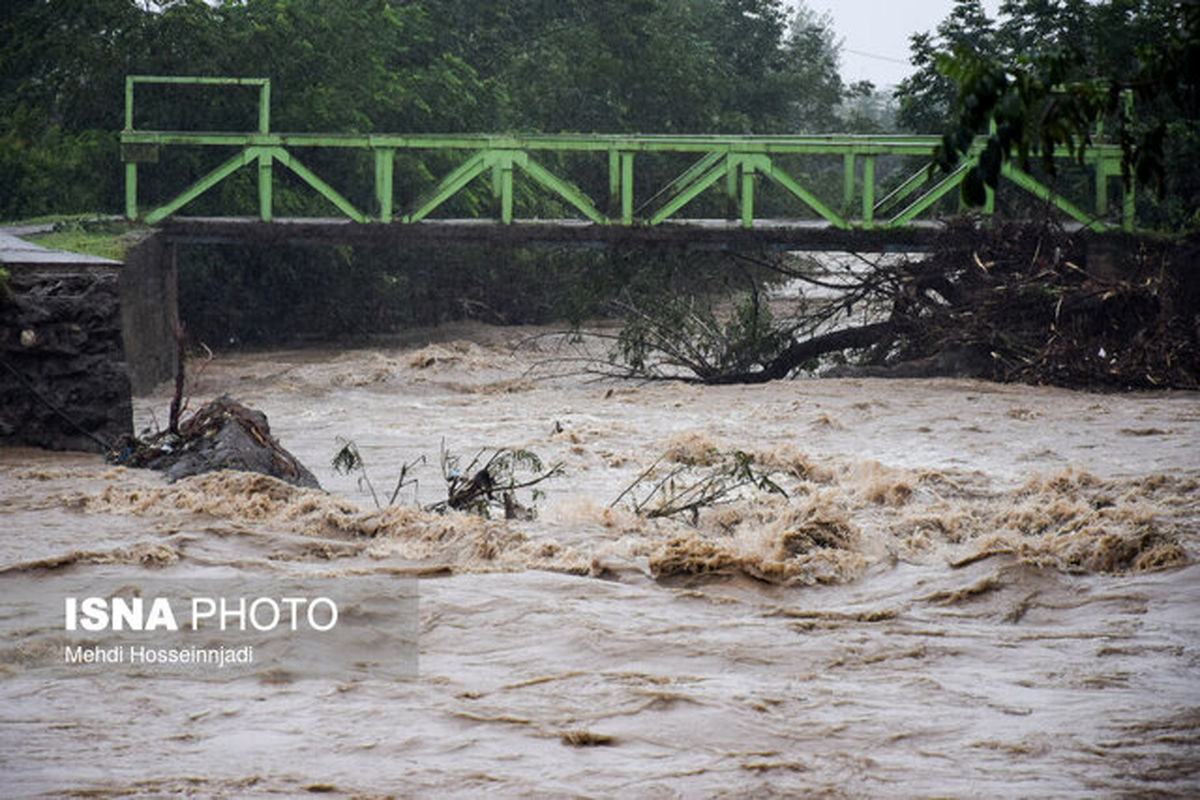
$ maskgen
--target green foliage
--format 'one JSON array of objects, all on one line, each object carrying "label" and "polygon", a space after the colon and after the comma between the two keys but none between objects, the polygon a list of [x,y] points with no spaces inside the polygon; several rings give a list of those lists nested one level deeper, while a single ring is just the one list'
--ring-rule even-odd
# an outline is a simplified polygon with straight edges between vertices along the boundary
[{"label": "green foliage", "polygon": [[[0,25],[0,219],[79,211],[121,212],[125,203],[117,140],[126,74],[259,76],[272,79],[271,127],[278,131],[413,132],[536,130],[555,131],[762,133],[827,131],[842,126],[843,101],[862,97],[863,87],[847,89],[837,73],[837,44],[828,16],[779,0],[520,0],[488,4],[472,0],[223,0],[177,0],[148,4],[139,0],[7,0]],[[184,247],[180,257],[180,306],[193,336],[214,346],[372,333],[471,314],[495,322],[538,322],[565,317],[575,323],[606,309],[621,287],[658,287],[672,268],[664,258],[580,251],[524,250],[498,253],[483,247],[390,249]],[[163,130],[248,130],[256,125],[254,88],[138,85],[135,126]],[[139,175],[141,197],[165,199],[212,169],[226,154],[198,150],[162,152],[162,161]],[[374,165],[369,155],[328,151],[305,153],[305,163],[363,208],[375,200],[344,187],[371,187]],[[188,206],[189,214],[250,214],[258,208],[254,171],[245,168]],[[443,155],[399,154],[395,166],[396,201],[401,206],[455,165]],[[327,214],[326,202],[284,169],[276,169],[275,211],[281,216]],[[520,181],[515,202],[523,215],[556,216],[558,201]],[[492,194],[469,188],[446,207],[446,213],[470,215],[488,207]],[[668,160],[642,165],[647,185],[669,181],[682,167]],[[607,172],[601,163],[585,188],[596,197],[607,194]],[[724,214],[724,199],[698,198],[698,213]],[[759,206],[770,209],[772,195],[765,188]]]},{"label": "green foliage", "polygon": [[0,220],[30,216],[83,212],[112,206],[110,195],[116,185],[104,179],[105,173],[118,174],[116,132],[89,130],[73,133],[50,121],[44,110],[20,104],[0,114],[0,184],[5,188],[0,194]]},{"label": "green foliage", "polygon": [[[336,440],[341,446],[331,461],[331,465],[336,473],[347,474],[358,473],[358,486],[361,491],[365,485],[378,509],[384,507],[367,472],[365,463],[354,441],[337,437]],[[406,486],[416,484],[416,480],[408,478],[409,473],[419,464],[424,463],[425,459],[422,455],[420,458],[403,466],[394,488],[386,504],[388,506],[394,505],[401,490]]]},{"label": "green foliage", "polygon": [[364,469],[364,463],[356,444],[351,440],[344,440],[338,436],[338,442],[343,445],[335,454],[331,462],[333,470],[340,474],[348,474]]},{"label": "green foliage", "polygon": [[45,247],[93,255],[118,261],[123,261],[127,252],[147,230],[142,226],[122,220],[86,218],[62,220],[56,223],[52,232],[27,237]]},{"label": "green foliage", "polygon": [[850,86],[841,106],[842,127],[846,132],[869,134],[884,134],[894,132],[897,126],[897,117],[899,108],[891,92],[880,90],[868,81],[861,81]]},{"label": "green foliage", "polygon": [[787,493],[773,478],[772,471],[756,468],[753,455],[740,451],[722,454],[711,463],[702,467],[692,464],[681,464],[661,473],[657,470],[661,459],[637,477],[609,506],[614,507],[627,497],[632,512],[650,518],[665,518],[687,515],[694,526],[697,522],[701,510],[736,500],[746,489],[763,494],[775,494],[786,497]]},{"label": "green foliage", "polygon": [[714,309],[713,300],[693,294],[659,293],[638,296],[627,294],[622,305],[626,323],[618,337],[613,362],[623,365],[631,374],[647,377],[694,376],[702,380],[713,380],[723,375],[751,373],[760,370],[782,352],[791,341],[791,329],[776,322],[757,289],[740,295],[732,309]]},{"label": "green foliage", "polygon": [[[522,0],[498,5],[468,0],[417,0],[413,2],[318,0],[181,1],[156,3],[152,11],[136,0],[9,0],[0,23],[0,177],[6,190],[0,201],[0,218],[86,210],[120,211],[124,195],[116,143],[126,74],[263,76],[272,79],[272,125],[275,130],[368,132],[511,130],[641,132],[745,132],[816,131],[838,126],[837,108],[848,94],[837,73],[837,46],[827,16],[816,16],[802,4],[793,15],[781,0],[616,0],[612,2]],[[252,89],[141,85],[137,91],[137,127],[165,130],[245,130],[255,125]],[[213,168],[198,155],[175,155],[142,177],[144,196],[158,197]],[[228,181],[195,204],[196,213],[253,207],[253,181]],[[355,178],[370,177],[373,163],[314,154],[313,168],[339,185],[355,185]],[[276,197],[282,212],[322,213],[307,187],[285,185]],[[397,163],[398,201],[420,176],[444,173],[443,164]]]},{"label": "green foliage", "polygon": [[937,43],[927,33],[914,38],[913,62],[919,71],[900,88],[902,122],[917,129],[935,129],[939,115],[948,118],[948,127],[935,157],[943,168],[950,169],[969,151],[977,134],[988,135],[980,160],[963,183],[965,201],[982,203],[986,186],[995,186],[1004,163],[1013,159],[1025,169],[1036,158],[1046,173],[1055,175],[1054,153],[1065,151],[1079,159],[1101,123],[1108,126],[1122,147],[1124,179],[1155,189],[1160,199],[1151,209],[1155,222],[1172,227],[1195,223],[1200,167],[1184,155],[1197,145],[1200,114],[1197,79],[1200,74],[1200,3],[1152,0],[1136,3],[1118,0],[1092,4],[1080,0],[1046,3],[1039,0],[1010,0],[1001,6],[1002,20],[998,25],[981,12],[978,0],[959,0],[952,15],[940,28]]},{"label": "green foliage", "polygon": [[[561,473],[561,465],[555,465],[547,469],[534,451],[518,448],[483,448],[465,465],[460,457],[447,451],[443,443],[441,462],[442,473],[447,489],[447,499],[430,506],[430,510],[444,511],[449,510],[468,511],[489,518],[493,511],[501,510],[505,519],[533,518],[533,504],[543,496],[540,490],[533,490],[530,506],[522,506],[517,500],[516,491],[532,487]],[[527,473],[529,477],[522,477],[520,473]]]},{"label": "green foliage", "polygon": [[941,132],[955,99],[955,84],[937,68],[939,55],[956,49],[976,53],[984,57],[993,56],[998,50],[994,21],[987,16],[980,0],[956,0],[951,13],[937,28],[936,34],[926,32],[914,34],[911,38],[911,50],[910,61],[916,70],[900,83],[896,93],[900,106],[896,121],[902,128],[919,133]]},{"label": "green foliage", "polygon": [[783,64],[779,72],[790,105],[785,130],[789,132],[820,133],[857,129],[851,120],[843,118],[843,101],[854,101],[873,89],[867,81],[846,87],[839,74],[839,44],[832,26],[832,18],[829,12],[818,15],[802,3],[797,8],[782,54]]}]

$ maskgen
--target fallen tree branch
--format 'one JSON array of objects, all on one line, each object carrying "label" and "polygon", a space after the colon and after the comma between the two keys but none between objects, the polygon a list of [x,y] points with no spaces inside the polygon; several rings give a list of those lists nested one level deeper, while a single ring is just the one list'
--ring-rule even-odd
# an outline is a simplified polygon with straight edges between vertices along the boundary
[{"label": "fallen tree branch", "polygon": [[727,374],[714,377],[704,382],[711,384],[762,383],[785,378],[808,362],[830,353],[850,349],[859,349],[877,345],[894,335],[896,327],[892,322],[888,321],[834,331],[801,341],[794,341],[781,353],[773,359],[760,371]]}]

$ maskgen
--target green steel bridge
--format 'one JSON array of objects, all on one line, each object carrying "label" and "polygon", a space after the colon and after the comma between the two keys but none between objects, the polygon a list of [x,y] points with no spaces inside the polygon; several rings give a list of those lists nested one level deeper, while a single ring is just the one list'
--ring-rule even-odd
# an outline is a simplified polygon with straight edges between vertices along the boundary
[{"label": "green steel bridge", "polygon": [[[294,235],[341,229],[340,240],[354,240],[349,231],[410,231],[433,239],[518,241],[542,237],[584,241],[663,240],[761,241],[803,247],[805,242],[821,247],[849,241],[912,242],[913,231],[936,229],[935,218],[978,157],[978,150],[947,175],[928,168],[938,136],[758,136],[560,134],[358,134],[273,132],[270,123],[270,80],[262,78],[128,76],[126,80],[125,117],[121,140],[126,182],[126,217],[194,237],[228,234],[249,223],[259,230],[285,228]],[[1012,186],[1064,217],[1067,224],[1096,232],[1134,229],[1134,190],[1121,190],[1118,207],[1110,209],[1109,186],[1122,172],[1119,146],[1100,142],[1087,147],[1074,186],[1083,199],[1064,196],[1056,186],[1008,163],[1003,170],[1002,192]],[[180,84],[257,89],[257,130],[240,132],[142,130],[135,127],[135,89],[142,84]],[[183,149],[229,156],[166,199],[143,200],[138,185],[166,152]],[[198,218],[181,216],[192,202],[247,167],[257,173],[257,215]],[[339,216],[297,218],[276,213],[281,168],[326,200]],[[359,186],[336,187],[310,164],[327,163],[348,153],[359,157]],[[444,173],[397,185],[397,158],[446,165]],[[563,210],[556,218],[520,216],[521,205]],[[995,192],[989,188],[983,215],[997,214]],[[697,208],[710,212],[701,218],[684,216]],[[344,182],[356,170],[334,170]],[[911,174],[897,173],[896,165],[907,165]]]}]

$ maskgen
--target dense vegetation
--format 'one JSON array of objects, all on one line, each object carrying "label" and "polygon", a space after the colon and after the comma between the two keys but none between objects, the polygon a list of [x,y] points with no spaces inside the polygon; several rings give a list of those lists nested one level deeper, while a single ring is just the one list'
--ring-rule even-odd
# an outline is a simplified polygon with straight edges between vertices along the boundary
[{"label": "dense vegetation", "polygon": [[[522,0],[497,4],[475,0],[250,0],[212,4],[198,0],[149,4],[131,0],[6,0],[0,21],[0,180],[7,189],[0,198],[0,219],[121,208],[122,176],[116,152],[126,74],[266,76],[273,81],[272,128],[290,131],[399,131],[772,132],[837,129],[841,101],[867,88],[843,86],[837,70],[837,46],[827,21],[804,8],[791,15],[780,0]],[[252,129],[254,95],[228,90],[147,87],[139,90],[137,126],[173,129]],[[153,172],[177,187],[194,163],[162,165]],[[400,162],[397,185],[404,185],[405,169],[421,174],[427,164]],[[284,194],[280,204],[301,202]]]},{"label": "dense vegetation", "polygon": [[[116,150],[126,74],[264,75],[273,79],[273,127],[277,130],[356,131],[541,131],[767,133],[878,129],[888,119],[870,85],[847,86],[838,75],[838,42],[828,20],[800,4],[795,12],[781,0],[513,0],[499,4],[472,0],[224,0],[6,0],[0,20],[0,219],[90,211],[120,211],[122,179]],[[1192,157],[1200,145],[1196,75],[1200,74],[1200,5],[1192,0],[1004,0],[999,20],[987,17],[980,0],[959,0],[937,30],[912,37],[913,74],[898,87],[900,129],[948,133],[943,155],[950,159],[997,117],[996,147],[979,176],[992,181],[1001,157],[1075,148],[1103,118],[1130,148],[1130,169],[1163,190],[1164,202],[1147,212],[1157,228],[1195,225],[1200,169]],[[139,127],[248,129],[253,126],[253,97],[226,89],[144,87],[139,93]],[[196,171],[197,163],[183,158],[152,171],[172,187]],[[398,178],[427,175],[431,165],[401,159]],[[306,202],[285,190],[279,201],[286,209]],[[1131,116],[1124,115],[1123,91],[1135,97]],[[367,170],[368,164],[344,163],[340,170]]]},{"label": "dense vegetation", "polygon": [[1100,123],[1125,148],[1125,171],[1143,188],[1138,220],[1145,227],[1173,230],[1200,227],[1200,101],[1200,4],[1194,0],[1005,0],[1000,7],[1000,20],[988,18],[979,0],[956,0],[953,11],[935,32],[912,37],[912,62],[917,70],[899,86],[899,124],[915,131],[946,134],[937,156],[948,169],[980,134],[990,134],[986,152],[963,186],[970,202],[981,202],[985,184],[995,186],[1003,161],[1011,159],[1052,172],[1054,151],[1080,154]]},{"label": "dense vegetation", "polygon": [[[0,21],[0,219],[122,209],[122,176],[117,149],[126,74],[261,75],[273,80],[272,127],[276,130],[347,131],[547,131],[763,133],[886,130],[893,122],[905,131],[948,132],[943,154],[947,164],[992,115],[1001,119],[995,146],[969,189],[976,195],[1004,157],[1022,158],[1076,143],[1101,118],[1129,144],[1131,170],[1161,183],[1161,195],[1142,205],[1144,222],[1164,229],[1195,227],[1200,189],[1196,102],[1196,3],[1167,0],[1006,0],[999,20],[988,19],[979,0],[959,0],[937,31],[913,37],[914,74],[897,89],[898,113],[869,84],[847,86],[838,73],[838,42],[827,18],[780,0],[407,0],[170,0],[5,0]],[[181,297],[193,336],[211,344],[361,333],[466,314],[510,322],[586,317],[619,288],[663,291],[700,272],[675,254],[521,251],[491,252],[469,247],[404,253],[321,248],[196,248],[181,254]],[[138,91],[138,127],[245,130],[253,127],[254,90],[146,86]],[[143,193],[159,197],[212,167],[198,154],[172,154],[143,176]],[[255,189],[249,169],[199,200],[193,210],[255,209]],[[312,166],[339,185],[370,185],[370,160],[342,155]],[[279,214],[327,211],[306,187],[284,184],[275,195]],[[409,156],[397,158],[397,187],[424,183],[448,166]],[[1134,96],[1133,116],[1125,118],[1119,99],[1127,88]],[[545,199],[527,194],[517,198],[527,211]],[[489,196],[460,200],[485,205]]]}]

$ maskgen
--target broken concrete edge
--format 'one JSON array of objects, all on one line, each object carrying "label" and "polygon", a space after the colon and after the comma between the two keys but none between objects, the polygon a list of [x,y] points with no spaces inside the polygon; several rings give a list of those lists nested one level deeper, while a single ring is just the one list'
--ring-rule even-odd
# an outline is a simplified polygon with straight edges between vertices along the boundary
[{"label": "broken concrete edge", "polygon": [[[174,329],[178,319],[175,246],[164,242],[156,233],[149,231],[128,251],[124,262],[96,256],[49,248],[28,241],[21,237],[55,231],[61,223],[37,223],[31,224],[0,226],[0,268],[6,269],[10,275],[26,270],[59,270],[67,274],[85,269],[114,269],[118,276],[123,354],[133,393],[139,395],[150,393],[157,384],[173,376],[176,363]],[[125,218],[99,216],[85,221],[94,222],[121,220]]]}]

